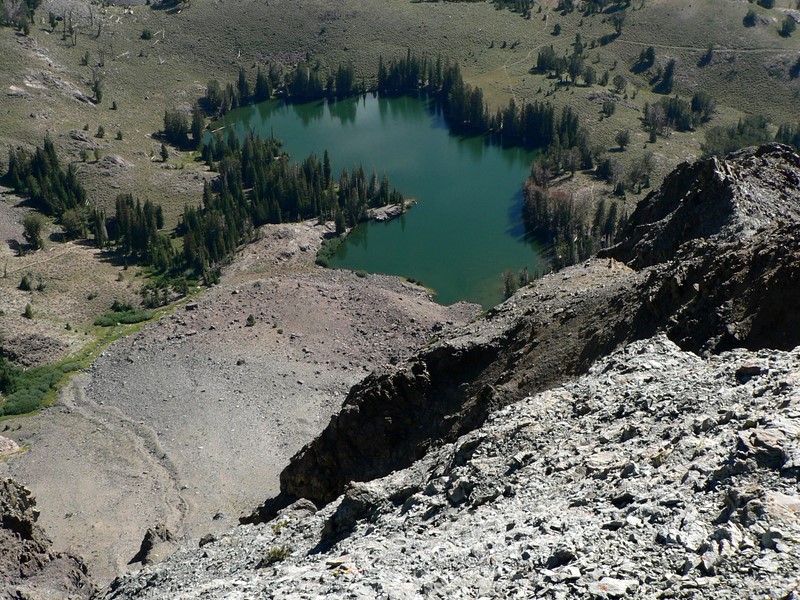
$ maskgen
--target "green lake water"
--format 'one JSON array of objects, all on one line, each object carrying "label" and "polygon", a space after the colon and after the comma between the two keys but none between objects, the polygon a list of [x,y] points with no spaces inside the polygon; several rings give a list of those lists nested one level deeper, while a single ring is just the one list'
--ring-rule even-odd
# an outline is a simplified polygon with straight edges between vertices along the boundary
[{"label": "green lake water", "polygon": [[373,168],[389,175],[391,186],[419,202],[403,216],[390,222],[360,224],[338,250],[330,265],[335,267],[398,275],[418,280],[436,292],[435,300],[446,305],[462,299],[490,307],[502,300],[504,269],[542,269],[546,264],[541,247],[525,239],[521,218],[522,186],[534,154],[520,149],[504,149],[481,138],[451,135],[441,116],[434,114],[425,100],[409,97],[378,99],[370,95],[332,103],[324,101],[300,104],[272,101],[231,111],[222,122],[228,127],[234,126],[240,136],[251,130],[268,137],[272,131],[296,161],[314,152],[321,158],[325,149],[329,150],[335,179],[342,169],[361,163],[368,175]]}]

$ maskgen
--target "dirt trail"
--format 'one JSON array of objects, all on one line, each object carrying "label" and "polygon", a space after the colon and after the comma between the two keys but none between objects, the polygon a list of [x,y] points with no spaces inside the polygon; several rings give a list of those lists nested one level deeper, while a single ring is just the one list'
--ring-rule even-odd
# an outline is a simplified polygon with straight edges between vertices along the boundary
[{"label": "dirt trail", "polygon": [[7,269],[7,274],[11,274],[25,270],[28,271],[38,268],[45,264],[47,264],[62,258],[74,250],[74,246],[69,246],[62,250],[57,252],[51,252],[46,255],[46,257],[39,260],[33,261],[15,268]]},{"label": "dirt trail", "polygon": [[184,533],[184,521],[191,508],[189,504],[181,495],[182,479],[177,468],[165,451],[153,428],[136,421],[117,407],[105,406],[99,398],[87,396],[86,385],[90,382],[84,374],[72,379],[66,392],[61,395],[60,401],[66,409],[72,410],[94,426],[98,432],[102,432],[119,443],[123,440],[126,445],[132,449],[137,459],[148,466],[147,473],[157,481],[159,487],[170,493],[163,497],[165,524],[168,528],[180,535]]}]

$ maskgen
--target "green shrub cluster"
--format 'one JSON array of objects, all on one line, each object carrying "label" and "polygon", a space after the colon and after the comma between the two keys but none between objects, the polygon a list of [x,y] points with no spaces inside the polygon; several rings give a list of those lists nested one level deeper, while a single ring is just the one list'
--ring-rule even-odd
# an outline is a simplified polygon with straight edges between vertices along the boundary
[{"label": "green shrub cluster", "polygon": [[25,414],[41,408],[45,401],[47,396],[61,380],[65,374],[80,369],[80,365],[73,361],[69,361],[22,370],[12,365],[0,356],[0,391],[5,396],[5,400],[0,402],[0,416]]},{"label": "green shrub cluster", "polygon": [[94,326],[111,327],[120,324],[133,324],[145,321],[151,319],[153,316],[152,312],[145,310],[128,310],[126,311],[113,311],[97,318],[94,322]]},{"label": "green shrub cluster", "polygon": [[31,154],[23,148],[9,148],[8,169],[4,180],[17,194],[26,193],[30,195],[31,204],[46,214],[60,217],[66,210],[81,207],[86,204],[86,192],[77,179],[77,168],[70,163],[65,173],[58,159],[55,148],[50,138],[46,136],[43,149],[39,147]]},{"label": "green shrub cluster", "polygon": [[327,267],[331,258],[333,257],[343,240],[343,237],[336,237],[323,240],[320,248],[317,253],[315,261],[317,265]]}]

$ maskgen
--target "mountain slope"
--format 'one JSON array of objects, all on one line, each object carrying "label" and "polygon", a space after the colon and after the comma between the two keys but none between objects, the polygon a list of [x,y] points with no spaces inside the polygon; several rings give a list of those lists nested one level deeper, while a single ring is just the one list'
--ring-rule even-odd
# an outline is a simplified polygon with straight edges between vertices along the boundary
[{"label": "mountain slope", "polygon": [[242,526],[202,548],[182,550],[166,562],[115,583],[105,598],[314,598],[325,594],[352,598],[597,597],[785,597],[800,584],[800,497],[796,488],[800,463],[800,352],[738,350],[702,359],[659,336],[633,343],[603,359],[575,382],[532,396],[492,414],[480,428],[431,453],[411,467],[378,480],[350,485],[342,496],[317,513],[306,499],[296,502],[267,524]]},{"label": "mountain slope", "polygon": [[795,597],[800,591],[800,358],[798,313],[800,249],[798,214],[800,159],[786,147],[776,145],[740,152],[726,159],[682,166],[634,212],[622,242],[599,258],[537,281],[489,314],[420,353],[395,370],[374,374],[352,389],[343,408],[316,440],[301,451],[281,476],[281,495],[265,504],[244,526],[113,583],[105,598],[311,598],[326,594],[351,598],[608,597]]},{"label": "mountain slope", "polygon": [[678,167],[661,188],[644,199],[631,217],[622,242],[595,259],[541,279],[454,336],[437,343],[396,369],[373,374],[351,390],[342,408],[321,435],[299,453],[281,475],[281,495],[269,501],[250,519],[258,522],[299,497],[325,504],[341,494],[347,482],[368,480],[410,465],[430,448],[477,427],[491,411],[585,371],[597,359],[619,345],[664,331],[683,348],[698,352],[716,352],[740,346],[751,348],[791,348],[800,343],[800,320],[796,319],[800,302],[800,157],[789,148],[775,144],[738,152],[724,160],[712,159]]}]

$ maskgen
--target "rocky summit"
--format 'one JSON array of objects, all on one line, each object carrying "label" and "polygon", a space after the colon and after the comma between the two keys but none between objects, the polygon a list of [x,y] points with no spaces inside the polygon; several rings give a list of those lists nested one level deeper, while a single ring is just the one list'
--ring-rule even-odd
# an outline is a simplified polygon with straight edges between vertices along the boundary
[{"label": "rocky summit", "polygon": [[736,350],[705,358],[683,350],[661,335],[632,343],[595,363],[587,374],[570,383],[527,398],[490,415],[483,426],[434,451],[410,467],[380,479],[350,485],[338,499],[319,511],[305,499],[282,510],[269,524],[245,525],[199,548],[182,550],[167,561],[115,583],[106,598],[316,598],[327,594],[348,598],[476,598],[480,597],[693,598],[795,597],[800,591],[800,352]]},{"label": "rocky summit", "polygon": [[483,317],[434,341],[404,362],[379,369],[351,389],[341,410],[315,440],[301,449],[281,475],[281,490],[227,535],[206,535],[194,546],[114,581],[103,598],[314,598],[326,595],[347,598],[795,598],[800,597],[800,270],[800,157],[788,147],[774,144],[680,167],[632,213],[618,243],[596,258],[537,280]]}]

